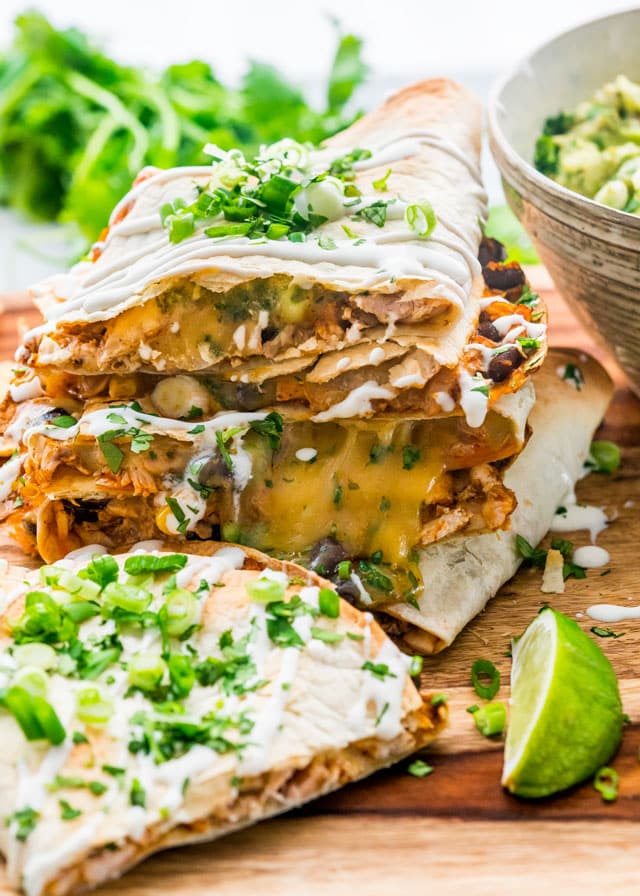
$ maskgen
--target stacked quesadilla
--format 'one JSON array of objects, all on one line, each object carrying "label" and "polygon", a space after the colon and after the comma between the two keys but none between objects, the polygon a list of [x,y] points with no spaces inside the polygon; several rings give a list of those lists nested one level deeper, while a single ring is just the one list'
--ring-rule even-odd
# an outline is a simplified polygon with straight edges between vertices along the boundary
[{"label": "stacked quesadilla", "polygon": [[209,542],[183,553],[183,543],[144,547],[113,557],[93,547],[34,572],[12,569],[3,576],[0,636],[2,756],[0,766],[0,848],[6,856],[9,881],[28,896],[67,896],[114,878],[159,849],[209,840],[295,807],[397,761],[429,743],[445,725],[444,701],[420,696],[411,679],[417,664],[392,644],[372,618],[347,604],[317,575],[246,549]]},{"label": "stacked quesadilla", "polygon": [[[286,139],[263,149],[255,159],[209,146],[210,166],[143,171],[87,259],[33,291],[45,321],[25,336],[17,355],[19,365],[5,408],[3,493],[14,533],[24,547],[51,562],[88,543],[115,550],[148,538],[224,539],[296,561],[331,578],[343,597],[401,620],[403,631],[425,630],[419,647],[434,651],[448,642],[430,621],[431,587],[439,547],[508,530],[519,496],[507,472],[526,445],[535,393],[531,374],[542,364],[546,349],[545,310],[517,265],[504,262],[500,246],[481,237],[486,208],[479,167],[481,115],[477,100],[450,81],[434,80],[409,87],[315,151]],[[599,403],[576,435],[576,454],[586,445],[603,409]],[[511,569],[513,545],[505,540],[503,567]],[[469,601],[463,598],[454,615],[467,622]],[[550,422],[546,417],[534,439],[547,439]]]}]

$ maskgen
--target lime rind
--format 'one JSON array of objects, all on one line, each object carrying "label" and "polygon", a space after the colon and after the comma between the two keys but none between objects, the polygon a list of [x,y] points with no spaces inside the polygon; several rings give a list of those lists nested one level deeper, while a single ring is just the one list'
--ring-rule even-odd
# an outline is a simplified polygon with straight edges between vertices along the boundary
[{"label": "lime rind", "polygon": [[[523,762],[528,744],[543,712],[553,679],[557,655],[557,626],[553,614],[542,612],[519,639],[512,643],[511,706],[509,725],[510,736],[505,745],[503,779],[510,780],[518,777],[518,767]],[[528,693],[521,693],[524,688],[528,691],[533,685],[534,689],[530,700]],[[519,695],[515,704],[513,696],[514,692]],[[544,651],[535,648],[544,645]],[[523,704],[520,712],[519,701]]]},{"label": "lime rind", "polygon": [[574,621],[547,607],[531,624],[515,647],[512,676],[511,717],[506,741],[503,785],[516,795],[527,797],[543,797],[567,788],[589,777],[611,758],[622,738],[623,716],[617,680],[611,664],[600,648]]}]

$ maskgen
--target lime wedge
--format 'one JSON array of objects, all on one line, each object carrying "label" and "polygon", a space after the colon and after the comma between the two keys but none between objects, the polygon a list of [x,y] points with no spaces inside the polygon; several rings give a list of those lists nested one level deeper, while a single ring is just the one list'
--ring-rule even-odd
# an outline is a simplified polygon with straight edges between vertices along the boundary
[{"label": "lime wedge", "polygon": [[617,680],[611,664],[597,644],[572,620],[547,607],[540,613],[513,647],[510,720],[506,740],[502,783],[511,793],[528,798],[544,797],[569,787],[591,776],[610,759],[620,742],[623,725],[623,715]]}]

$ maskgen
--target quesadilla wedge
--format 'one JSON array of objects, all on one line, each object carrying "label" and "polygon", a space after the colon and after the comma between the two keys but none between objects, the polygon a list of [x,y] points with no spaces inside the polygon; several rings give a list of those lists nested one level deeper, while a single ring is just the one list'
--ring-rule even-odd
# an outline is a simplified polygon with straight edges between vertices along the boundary
[{"label": "quesadilla wedge", "polygon": [[0,828],[0,842],[13,886],[30,896],[67,896],[112,879],[157,850],[211,839],[301,804],[403,758],[431,741],[446,722],[446,706],[422,699],[411,680],[412,660],[395,648],[372,618],[348,605],[317,575],[233,545],[197,545],[197,552],[181,553],[181,544],[144,545],[128,554],[110,556],[93,548],[31,573],[16,587],[5,587],[0,639],[2,653],[0,811],[8,822]]},{"label": "quesadilla wedge", "polygon": [[408,87],[315,152],[288,139],[262,149],[254,160],[212,147],[213,165],[169,170],[146,169],[114,211],[107,232],[88,258],[65,275],[53,277],[32,292],[47,320],[26,336],[17,359],[33,367],[82,374],[176,373],[215,370],[219,364],[243,364],[253,358],[308,364],[320,354],[364,344],[375,345],[379,331],[401,325],[414,342],[422,337],[435,368],[454,365],[475,326],[483,287],[477,255],[486,208],[479,167],[481,115],[478,101],[454,82],[433,79]]},{"label": "quesadilla wedge", "polygon": [[[400,411],[422,417],[438,416],[456,407],[466,413],[485,391],[488,405],[507,392],[516,392],[543,361],[546,348],[546,311],[540,297],[531,291],[518,264],[504,263],[502,246],[484,238],[480,248],[484,287],[476,326],[456,365],[439,368],[433,357],[435,340],[398,323],[390,334],[383,328],[371,328],[371,342],[358,343],[316,356],[275,360],[265,356],[245,360],[240,367],[223,361],[210,373],[180,373],[172,376],[147,373],[87,375],[69,373],[63,370],[16,368],[10,393],[18,400],[43,394],[49,397],[69,396],[84,401],[100,398],[118,400],[150,398],[153,411],[164,416],[201,417],[226,409],[253,411],[283,403],[308,409],[309,416],[319,421],[348,417],[395,415]],[[10,421],[11,405],[0,410],[0,420]]]},{"label": "quesadilla wedge", "polygon": [[[594,359],[574,350],[552,349],[536,381],[537,400],[530,417],[531,436],[522,452],[505,472],[504,483],[517,497],[517,506],[511,517],[509,529],[432,544],[421,552],[420,565],[424,581],[424,590],[413,606],[403,602],[393,602],[379,608],[402,622],[395,630],[410,648],[425,653],[435,653],[447,647],[468,623],[516,572],[523,560],[516,547],[516,535],[522,536],[532,545],[537,545],[549,530],[558,507],[571,502],[575,483],[582,477],[593,434],[603,417],[613,394],[613,384],[605,370]],[[575,377],[563,378],[567,369],[580,371]]]}]

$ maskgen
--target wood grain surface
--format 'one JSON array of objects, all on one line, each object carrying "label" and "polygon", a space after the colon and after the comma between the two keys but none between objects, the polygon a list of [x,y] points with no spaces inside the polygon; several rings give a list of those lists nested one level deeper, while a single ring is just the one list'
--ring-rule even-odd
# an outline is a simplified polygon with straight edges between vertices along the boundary
[{"label": "wood grain surface", "polygon": [[[542,595],[539,571],[522,570],[443,654],[425,661],[424,686],[449,695],[450,726],[426,757],[435,770],[427,779],[412,778],[403,766],[354,785],[284,818],[272,821],[208,846],[193,847],[157,856],[101,892],[134,896],[162,896],[178,892],[184,896],[304,896],[308,894],[351,895],[356,887],[368,896],[391,896],[406,892],[435,892],[455,896],[510,894],[637,894],[640,890],[640,621],[615,624],[622,637],[598,640],[619,675],[625,712],[632,718],[613,764],[620,776],[620,794],[616,803],[604,804],[589,782],[561,796],[537,802],[517,800],[500,789],[502,742],[480,737],[465,707],[479,701],[469,684],[471,663],[480,656],[492,660],[500,670],[503,683],[499,698],[508,699],[510,637],[520,634],[545,602],[570,615],[583,614],[592,603],[640,601],[640,405],[612,360],[584,332],[540,269],[532,270],[531,280],[550,306],[552,344],[581,347],[599,357],[613,375],[618,389],[600,433],[624,446],[622,468],[614,476],[591,475],[577,486],[578,500],[603,506],[613,521],[597,542],[611,553],[610,574],[590,570],[586,580],[568,580],[565,595]],[[36,319],[22,297],[5,297],[0,334],[0,359],[12,356],[19,330]],[[585,532],[574,536],[575,544],[587,544]],[[578,621],[588,631],[593,622],[578,615]],[[0,873],[0,894],[10,893]]]}]

